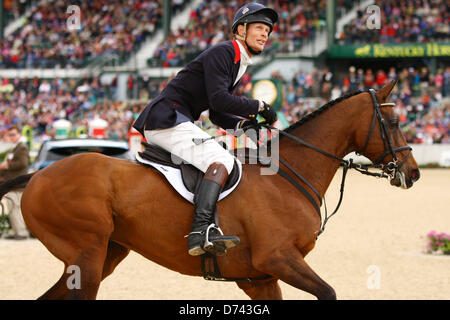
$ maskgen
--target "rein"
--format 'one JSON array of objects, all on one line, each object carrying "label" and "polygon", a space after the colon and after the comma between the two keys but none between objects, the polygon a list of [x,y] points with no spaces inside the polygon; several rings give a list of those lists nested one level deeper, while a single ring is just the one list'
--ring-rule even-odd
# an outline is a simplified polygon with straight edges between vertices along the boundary
[{"label": "rein", "polygon": [[[337,160],[343,168],[343,172],[340,189],[340,196],[337,205],[329,217],[325,202],[325,217],[318,233],[319,236],[324,231],[327,221],[337,212],[341,205],[343,198],[346,176],[349,169],[354,169],[363,174],[380,178],[394,179],[398,170],[404,165],[411,153],[412,148],[408,146],[393,148],[392,143],[384,119],[381,114],[380,107],[391,107],[396,104],[388,103],[379,104],[376,98],[375,90],[369,89],[372,98],[374,109],[374,115],[372,120],[371,127],[362,152],[358,152],[355,154],[361,154],[365,152],[373,132],[376,120],[378,119],[384,147],[386,151],[372,164],[355,164],[352,159],[346,160],[314,146],[297,137],[286,132],[278,129],[265,123],[252,124],[248,127],[263,127],[270,130],[274,130],[292,140],[298,143],[316,151],[330,158]],[[319,206],[308,191],[304,188],[290,175],[284,170],[278,167],[278,173],[284,177],[300,191],[301,191],[314,206],[321,220],[322,218],[320,207],[322,204],[322,199],[318,192],[315,188],[281,157],[277,157],[280,162],[293,174],[311,189],[318,200],[320,205]],[[397,163],[398,159],[395,153],[404,150],[409,150],[408,154],[399,165]],[[390,153],[394,159],[386,165],[380,163]],[[380,169],[381,173],[370,172],[369,169]],[[390,172],[386,174],[384,170]]]}]

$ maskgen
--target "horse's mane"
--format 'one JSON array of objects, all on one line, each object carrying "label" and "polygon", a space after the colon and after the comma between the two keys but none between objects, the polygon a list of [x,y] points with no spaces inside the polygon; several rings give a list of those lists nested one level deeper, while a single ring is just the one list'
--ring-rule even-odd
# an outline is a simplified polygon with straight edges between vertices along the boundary
[{"label": "horse's mane", "polygon": [[314,118],[318,115],[332,106],[335,105],[340,102],[365,91],[361,90],[357,90],[348,93],[328,102],[324,105],[312,112],[304,116],[298,121],[289,126],[288,128],[284,129],[284,131],[288,133],[308,121]]}]

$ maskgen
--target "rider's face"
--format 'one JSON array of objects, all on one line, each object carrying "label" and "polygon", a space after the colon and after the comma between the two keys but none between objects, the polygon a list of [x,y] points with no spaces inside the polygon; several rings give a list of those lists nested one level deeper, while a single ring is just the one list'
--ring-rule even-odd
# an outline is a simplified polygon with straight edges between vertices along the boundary
[{"label": "rider's face", "polygon": [[270,27],[262,23],[253,23],[248,26],[246,36],[246,41],[247,45],[251,47],[254,51],[259,52],[263,51],[265,44],[267,41],[269,36],[270,28]]}]

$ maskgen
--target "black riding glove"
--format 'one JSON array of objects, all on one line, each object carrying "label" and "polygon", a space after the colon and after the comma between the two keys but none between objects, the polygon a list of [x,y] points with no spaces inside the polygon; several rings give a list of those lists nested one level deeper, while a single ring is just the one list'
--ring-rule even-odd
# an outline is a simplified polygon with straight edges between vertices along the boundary
[{"label": "black riding glove", "polygon": [[262,116],[270,126],[271,125],[278,120],[277,114],[273,107],[272,107],[268,104],[264,102],[263,103],[263,107],[259,110],[258,114]]}]

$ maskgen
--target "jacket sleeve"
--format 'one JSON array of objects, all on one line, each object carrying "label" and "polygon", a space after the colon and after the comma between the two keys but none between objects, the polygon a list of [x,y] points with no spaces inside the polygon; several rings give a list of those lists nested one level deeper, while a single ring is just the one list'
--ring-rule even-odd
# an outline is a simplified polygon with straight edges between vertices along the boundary
[{"label": "jacket sleeve", "polygon": [[16,171],[24,169],[28,166],[29,162],[29,158],[28,149],[24,146],[20,146],[14,151],[13,155],[14,154],[12,161],[8,161],[8,170]]},{"label": "jacket sleeve", "polygon": [[203,63],[205,83],[209,104],[209,109],[217,112],[226,113],[239,116],[246,118],[253,118],[257,115],[259,103],[258,100],[250,99],[243,97],[234,96],[229,90],[231,86],[231,80],[232,69],[234,61],[233,52],[224,46],[217,46],[209,51],[209,54],[205,55]]},{"label": "jacket sleeve", "polygon": [[209,113],[209,117],[210,119],[214,124],[219,126],[224,129],[235,129],[236,126],[238,122],[242,120],[242,118],[240,117],[234,116],[230,114],[218,112],[210,109]]}]

